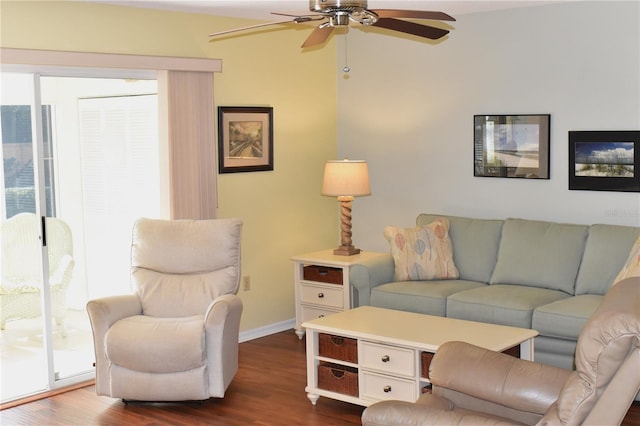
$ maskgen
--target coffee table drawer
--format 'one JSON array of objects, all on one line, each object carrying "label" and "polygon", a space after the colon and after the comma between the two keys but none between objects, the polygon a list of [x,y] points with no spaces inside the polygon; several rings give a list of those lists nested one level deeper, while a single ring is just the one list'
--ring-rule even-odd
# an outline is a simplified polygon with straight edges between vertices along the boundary
[{"label": "coffee table drawer", "polygon": [[361,359],[360,364],[367,369],[373,369],[380,372],[411,377],[415,377],[415,351],[411,349],[379,344],[365,341],[361,341],[360,354],[361,352]]},{"label": "coffee table drawer", "polygon": [[415,381],[411,380],[388,376],[367,371],[362,371],[360,375],[360,397],[364,399],[377,401],[384,400],[400,400],[410,402],[415,402],[416,398],[416,386]]},{"label": "coffee table drawer", "polygon": [[305,283],[301,285],[301,303],[310,303],[323,306],[341,309],[343,308],[343,291],[342,287],[336,286],[320,286]]}]

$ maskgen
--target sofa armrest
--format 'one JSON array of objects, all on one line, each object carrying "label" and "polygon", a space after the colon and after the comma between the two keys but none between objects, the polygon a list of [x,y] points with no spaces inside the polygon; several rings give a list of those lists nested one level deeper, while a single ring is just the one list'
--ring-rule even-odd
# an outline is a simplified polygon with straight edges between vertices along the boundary
[{"label": "sofa armrest", "polygon": [[393,282],[395,270],[395,265],[392,256],[389,254],[384,256],[380,256],[364,260],[357,264],[353,265],[349,268],[349,280],[350,284],[357,292],[357,306],[364,306],[370,304],[370,297],[371,289],[379,285],[386,283]]},{"label": "sofa armrest", "polygon": [[[492,351],[463,342],[449,342],[440,346],[434,357],[430,366],[430,379],[434,388],[434,393],[447,396],[449,390],[494,403],[520,411],[544,415],[557,399],[565,382],[571,374],[569,370],[520,359],[501,353]],[[452,402],[460,407],[460,400]]]}]

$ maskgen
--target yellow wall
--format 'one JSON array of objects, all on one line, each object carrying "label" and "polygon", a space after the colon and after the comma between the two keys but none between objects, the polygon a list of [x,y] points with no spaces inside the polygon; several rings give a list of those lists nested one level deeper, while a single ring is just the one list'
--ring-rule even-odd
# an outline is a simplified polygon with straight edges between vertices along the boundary
[{"label": "yellow wall", "polygon": [[1,47],[210,58],[223,59],[223,71],[214,77],[216,106],[272,106],[274,110],[274,171],[225,174],[218,177],[219,217],[239,217],[244,220],[242,273],[251,277],[251,291],[238,291],[245,304],[241,331],[253,330],[293,318],[295,314],[291,255],[338,245],[336,200],[320,195],[323,164],[328,159],[336,158],[336,69],[335,49],[331,40],[326,48],[303,52],[299,47],[311,30],[297,24],[294,30],[275,27],[249,35],[234,36],[209,42],[208,33],[255,23],[251,21],[200,15],[107,5],[52,1],[2,1],[0,7],[0,43]]}]

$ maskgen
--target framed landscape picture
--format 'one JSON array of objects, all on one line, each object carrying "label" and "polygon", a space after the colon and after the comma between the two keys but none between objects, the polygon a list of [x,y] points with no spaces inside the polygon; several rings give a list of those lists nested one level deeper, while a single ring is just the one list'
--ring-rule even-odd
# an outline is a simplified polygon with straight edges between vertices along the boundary
[{"label": "framed landscape picture", "polygon": [[549,166],[550,152],[549,148],[550,132],[550,114],[525,114],[523,115],[474,115],[474,176],[491,177],[538,179],[550,179]]},{"label": "framed landscape picture", "polygon": [[577,190],[640,192],[640,131],[569,131],[569,190]]},{"label": "framed landscape picture", "polygon": [[273,170],[273,107],[218,107],[218,151],[219,173],[225,173],[259,171],[266,171]]}]

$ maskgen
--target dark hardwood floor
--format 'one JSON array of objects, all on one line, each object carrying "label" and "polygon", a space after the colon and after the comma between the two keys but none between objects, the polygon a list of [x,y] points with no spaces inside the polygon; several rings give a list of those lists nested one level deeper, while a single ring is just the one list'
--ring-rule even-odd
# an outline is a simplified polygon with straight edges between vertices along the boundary
[{"label": "dark hardwood floor", "polygon": [[[204,425],[359,425],[363,407],[321,397],[314,407],[307,398],[304,389],[306,382],[305,341],[300,339],[291,330],[240,344],[240,368],[224,399],[213,399],[201,403],[123,404],[120,400],[97,396],[93,385],[10,408],[0,411],[0,424],[4,426],[25,425],[136,425],[156,426],[161,425],[185,426]],[[625,419],[624,426],[640,425],[640,405],[635,404]]]},{"label": "dark hardwood floor", "polygon": [[305,393],[306,379],[305,340],[299,340],[294,331],[290,330],[240,344],[239,355],[239,371],[227,391],[224,399],[211,399],[203,403],[122,404],[121,400],[96,395],[94,385],[0,411],[0,422],[1,426],[26,425],[172,425],[176,426],[215,425],[340,425],[359,424],[363,407],[324,398],[320,398],[316,406],[312,405]]}]

